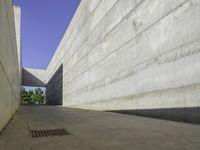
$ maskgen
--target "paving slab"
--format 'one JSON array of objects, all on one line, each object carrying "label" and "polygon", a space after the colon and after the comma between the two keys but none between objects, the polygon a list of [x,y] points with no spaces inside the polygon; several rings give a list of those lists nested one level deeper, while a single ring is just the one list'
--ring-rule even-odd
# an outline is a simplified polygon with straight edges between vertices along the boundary
[{"label": "paving slab", "polygon": [[[95,111],[70,108],[65,107],[41,105],[22,105],[0,136],[0,150],[162,150],[200,150],[200,126],[198,125],[162,120],[142,117],[131,115],[127,115],[109,112]],[[30,130],[56,129],[59,128],[64,128],[71,133],[70,135],[49,137],[32,138],[30,135]]]}]

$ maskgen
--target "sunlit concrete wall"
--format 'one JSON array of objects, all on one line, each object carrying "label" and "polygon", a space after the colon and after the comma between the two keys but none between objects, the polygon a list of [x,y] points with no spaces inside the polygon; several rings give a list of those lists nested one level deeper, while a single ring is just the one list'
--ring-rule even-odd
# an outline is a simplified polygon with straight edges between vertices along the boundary
[{"label": "sunlit concrete wall", "polygon": [[58,48],[56,54],[59,58],[55,57],[48,68],[51,77],[57,67],[63,62],[63,105],[67,106],[91,109],[108,110],[139,110],[155,110],[159,114],[160,109],[192,108],[188,111],[182,110],[167,111],[169,116],[180,113],[179,116],[188,116],[185,118],[199,117],[200,95],[200,28],[200,0],[194,0],[117,0],[82,0],[79,7]]},{"label": "sunlit concrete wall", "polygon": [[15,14],[14,11],[12,3],[12,0],[0,0],[0,131],[3,129],[17,109],[20,103],[21,95],[21,78],[20,57],[19,59],[20,54],[19,54],[21,50],[20,45],[21,38],[20,37],[20,19],[19,14],[20,16],[20,9],[19,7],[15,7]]},{"label": "sunlit concrete wall", "polygon": [[20,68],[19,70],[21,74],[22,71],[22,62],[21,58],[22,54],[21,49],[21,8],[19,6],[15,6],[13,7],[14,11],[15,27],[16,36],[17,44],[18,58],[19,68]]},{"label": "sunlit concrete wall", "polygon": [[[196,0],[116,0],[82,0],[50,63],[47,69],[46,76],[47,83],[54,83],[49,85],[49,89],[53,89],[58,86],[62,90],[63,98],[62,104],[66,106],[89,109],[119,111],[129,113],[148,116],[196,123],[200,123],[200,83],[200,27],[200,1]],[[51,82],[60,66],[63,66],[63,74],[61,78],[59,75],[59,82]],[[50,90],[49,95],[53,94],[56,90]],[[62,88],[60,86],[60,82],[62,82]]]}]

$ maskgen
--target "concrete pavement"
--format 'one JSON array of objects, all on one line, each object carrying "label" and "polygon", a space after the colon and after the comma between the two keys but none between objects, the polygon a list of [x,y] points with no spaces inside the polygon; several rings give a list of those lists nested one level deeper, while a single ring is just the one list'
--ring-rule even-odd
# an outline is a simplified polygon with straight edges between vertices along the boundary
[{"label": "concrete pavement", "polygon": [[[21,106],[18,111],[10,122],[0,136],[0,150],[73,150],[200,150],[200,126],[196,125],[148,118],[131,115],[126,115],[108,112],[94,111],[69,108],[52,106],[39,106],[32,105],[28,106]],[[54,129],[56,128],[64,128],[73,134],[70,135],[54,137],[31,138],[29,135],[29,130],[37,129]]]}]

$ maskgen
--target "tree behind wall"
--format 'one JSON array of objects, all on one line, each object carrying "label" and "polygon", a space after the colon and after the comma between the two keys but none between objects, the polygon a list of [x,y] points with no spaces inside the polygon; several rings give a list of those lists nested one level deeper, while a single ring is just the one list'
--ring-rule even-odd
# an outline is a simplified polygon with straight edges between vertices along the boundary
[{"label": "tree behind wall", "polygon": [[24,87],[23,86],[22,93],[22,103],[25,104],[44,104],[46,100],[46,96],[45,91],[41,90],[43,89],[37,88],[33,90],[26,91]]},{"label": "tree behind wall", "polygon": [[31,99],[29,92],[25,90],[24,86],[22,89],[22,103],[29,103]]}]

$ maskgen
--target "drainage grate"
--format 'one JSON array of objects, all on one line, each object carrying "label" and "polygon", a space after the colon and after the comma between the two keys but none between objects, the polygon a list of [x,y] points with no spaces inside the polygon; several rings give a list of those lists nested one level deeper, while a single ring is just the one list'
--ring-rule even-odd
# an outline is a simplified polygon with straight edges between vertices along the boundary
[{"label": "drainage grate", "polygon": [[33,138],[46,137],[61,136],[68,135],[72,134],[65,129],[63,128],[61,129],[55,129],[41,130],[30,130],[30,136]]}]

